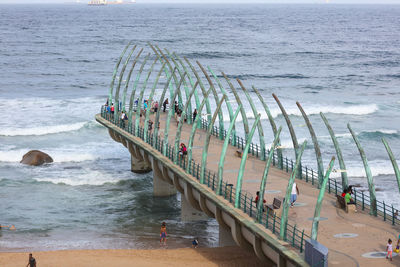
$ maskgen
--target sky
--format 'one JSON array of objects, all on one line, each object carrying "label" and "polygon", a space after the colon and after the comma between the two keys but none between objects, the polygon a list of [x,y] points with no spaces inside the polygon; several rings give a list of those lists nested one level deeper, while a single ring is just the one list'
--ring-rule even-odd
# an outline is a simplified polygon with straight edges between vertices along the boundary
[{"label": "sky", "polygon": [[[400,0],[137,0],[137,3],[291,3],[295,4],[310,3],[321,3],[342,4],[400,4]],[[58,3],[75,2],[75,0],[0,0],[0,4],[21,3],[52,3],[56,4]],[[84,3],[88,2],[88,0],[80,0],[80,2]]]}]

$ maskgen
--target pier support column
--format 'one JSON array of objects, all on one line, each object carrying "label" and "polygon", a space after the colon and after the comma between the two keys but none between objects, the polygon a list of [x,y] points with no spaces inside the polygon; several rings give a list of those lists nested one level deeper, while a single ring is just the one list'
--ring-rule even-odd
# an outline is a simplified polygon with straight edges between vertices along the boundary
[{"label": "pier support column", "polygon": [[148,164],[144,159],[140,153],[140,152],[135,146],[133,143],[130,142],[126,145],[128,145],[128,148],[131,155],[131,171],[135,173],[147,173],[151,171],[152,170],[151,165]]},{"label": "pier support column", "polygon": [[162,197],[174,195],[177,193],[177,190],[173,184],[172,185],[165,180],[157,160],[153,159],[152,161],[153,165],[153,195],[158,197]]},{"label": "pier support column", "polygon": [[231,230],[226,228],[223,226],[219,225],[219,245],[220,247],[229,246],[237,246],[237,245],[232,236],[231,231]]},{"label": "pier support column", "polygon": [[208,220],[209,217],[204,213],[192,207],[186,199],[184,195],[181,195],[181,219],[183,222],[196,221],[204,220]]}]

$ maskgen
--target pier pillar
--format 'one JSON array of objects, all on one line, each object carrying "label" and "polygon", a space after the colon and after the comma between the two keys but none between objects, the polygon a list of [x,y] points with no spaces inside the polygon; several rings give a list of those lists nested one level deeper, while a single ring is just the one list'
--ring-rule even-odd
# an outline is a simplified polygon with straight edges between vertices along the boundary
[{"label": "pier pillar", "polygon": [[160,168],[159,164],[157,160],[153,159],[152,161],[153,165],[153,195],[159,197],[169,196],[177,194],[177,190],[174,185],[169,183],[165,180],[162,172]]},{"label": "pier pillar", "polygon": [[147,173],[151,171],[152,170],[151,165],[148,164],[144,159],[140,153],[139,149],[136,149],[132,142],[128,142],[130,143],[127,143],[131,156],[131,171],[135,173]]},{"label": "pier pillar", "polygon": [[181,220],[185,222],[193,221],[208,220],[209,217],[204,213],[194,208],[189,204],[184,195],[181,195]]},{"label": "pier pillar", "polygon": [[237,246],[237,245],[232,236],[231,230],[227,228],[224,226],[219,225],[219,245],[220,247],[229,246]]}]

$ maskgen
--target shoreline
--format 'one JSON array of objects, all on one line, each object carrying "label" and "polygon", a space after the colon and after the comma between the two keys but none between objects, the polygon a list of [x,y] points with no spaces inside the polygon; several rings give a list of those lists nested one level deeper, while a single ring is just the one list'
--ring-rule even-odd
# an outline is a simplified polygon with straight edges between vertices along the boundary
[{"label": "shoreline", "polygon": [[[263,266],[253,252],[245,250],[239,247],[218,247],[214,248],[194,248],[166,249],[162,248],[158,249],[141,250],[129,249],[75,250],[61,250],[39,251],[32,251],[33,257],[36,259],[38,266],[44,267],[49,266],[73,266],[80,267],[93,266],[99,264],[110,267],[125,266],[160,266],[160,265],[177,267],[198,266]],[[5,267],[10,266],[25,266],[28,261],[28,256],[30,252],[0,252],[0,266]]]}]

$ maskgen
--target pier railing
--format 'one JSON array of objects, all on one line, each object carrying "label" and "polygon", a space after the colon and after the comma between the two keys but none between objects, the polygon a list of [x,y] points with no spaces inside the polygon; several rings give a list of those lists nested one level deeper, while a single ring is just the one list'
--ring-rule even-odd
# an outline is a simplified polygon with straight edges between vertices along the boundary
[{"label": "pier railing", "polygon": [[[384,201],[377,200],[377,217],[381,217],[384,221],[388,221],[393,225],[400,225],[400,215],[398,210],[391,205],[386,204]],[[365,194],[364,192],[353,187],[354,199],[358,207],[362,210],[370,211],[370,199],[369,194]],[[318,173],[311,168],[301,164],[301,174],[298,179],[304,180],[308,183],[310,182],[312,185],[318,187]],[[274,150],[273,165],[287,172],[292,172],[295,164],[293,160],[286,157],[282,157],[282,163],[279,167],[278,161],[279,162],[277,151]],[[342,184],[335,179],[329,178],[328,179],[326,190],[331,194],[340,195],[343,191]],[[251,142],[249,150],[249,154],[261,159],[261,149],[260,145]],[[243,149],[246,145],[246,139],[236,135],[234,143],[230,135],[230,144],[234,145],[239,149]],[[214,136],[219,137],[220,131],[218,126],[213,126],[212,133]],[[204,129],[208,129],[208,121],[202,117],[201,127]],[[268,159],[269,149],[265,147],[264,154],[264,159]],[[222,139],[226,139],[226,131],[224,129]]]},{"label": "pier railing", "polygon": [[[144,137],[144,128],[139,126],[138,135],[136,136],[135,125],[130,124],[127,122],[122,122],[119,115],[118,119],[114,119],[114,115],[110,113],[102,106],[101,111],[101,116],[111,123],[126,131],[132,135],[138,137],[162,153],[162,149],[164,145],[164,140],[158,136],[154,136],[152,131],[147,131],[147,142]],[[286,230],[286,235],[283,239],[293,247],[299,250],[300,254],[304,251],[306,239],[310,239],[310,236],[306,234],[304,230],[297,229],[297,225],[292,225],[288,222]],[[256,217],[258,213],[255,200],[251,194],[242,190],[240,197],[240,203],[239,208],[258,223]],[[275,215],[277,214],[271,215],[267,212],[263,214],[260,224],[270,230],[279,237],[281,218]],[[185,171],[189,163],[188,173],[194,177],[199,181],[200,177],[201,165],[194,160],[187,162],[186,157],[182,158],[178,157],[177,165]],[[217,195],[218,174],[208,169],[205,169],[205,184]],[[221,191],[221,195],[233,205],[236,191],[234,185],[223,181]],[[174,147],[169,144],[167,144],[166,156],[172,161],[174,161]],[[207,123],[204,119],[201,124],[203,129],[207,129]],[[213,129],[213,135],[218,134],[218,127],[215,132]],[[238,140],[243,141],[239,137]],[[244,144],[242,143],[236,142],[239,144]]]}]

